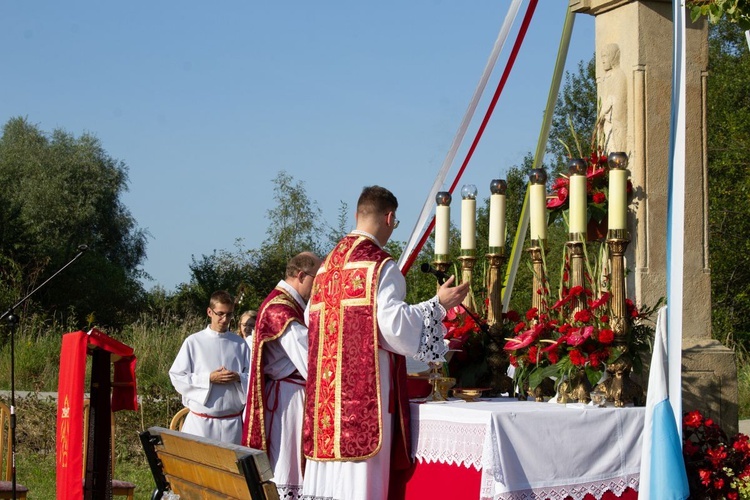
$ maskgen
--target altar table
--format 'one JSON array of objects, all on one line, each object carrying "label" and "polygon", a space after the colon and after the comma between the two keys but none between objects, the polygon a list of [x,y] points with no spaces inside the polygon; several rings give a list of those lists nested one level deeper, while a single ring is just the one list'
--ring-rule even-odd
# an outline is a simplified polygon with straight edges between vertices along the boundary
[{"label": "altar table", "polygon": [[637,498],[643,425],[646,408],[601,408],[590,405],[522,402],[508,397],[474,402],[454,401],[443,403],[411,403],[413,457],[416,463],[409,471],[392,475],[390,499],[420,500],[445,498],[474,500],[495,499],[563,499],[583,500],[625,498]]}]

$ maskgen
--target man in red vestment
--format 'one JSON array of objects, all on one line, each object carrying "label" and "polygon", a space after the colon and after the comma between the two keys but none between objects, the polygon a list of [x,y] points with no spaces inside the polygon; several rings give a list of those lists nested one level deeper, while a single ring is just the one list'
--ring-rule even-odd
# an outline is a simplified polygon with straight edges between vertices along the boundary
[{"label": "man in red vestment", "polygon": [[312,252],[304,252],[292,258],[287,265],[285,277],[267,297],[260,307],[256,321],[250,373],[250,381],[243,434],[243,445],[267,451],[274,474],[274,479],[281,498],[294,499],[300,498],[302,486],[302,462],[301,441],[305,391],[305,381],[307,377],[308,345],[307,329],[304,322],[304,310],[312,289],[313,279],[321,263],[320,259]]},{"label": "man in red vestment", "polygon": [[303,439],[303,448],[307,461],[303,493],[304,499],[383,500],[387,498],[390,466],[407,466],[410,462],[409,411],[406,389],[405,354],[426,362],[443,360],[447,348],[443,339],[445,331],[442,321],[446,311],[462,302],[468,292],[468,283],[453,287],[453,276],[446,282],[432,299],[415,305],[405,304],[405,280],[392,258],[383,248],[398,225],[396,214],[398,203],[392,192],[378,186],[364,188],[357,204],[356,229],[342,239],[326,258],[316,277],[307,311],[309,332],[309,356]]}]

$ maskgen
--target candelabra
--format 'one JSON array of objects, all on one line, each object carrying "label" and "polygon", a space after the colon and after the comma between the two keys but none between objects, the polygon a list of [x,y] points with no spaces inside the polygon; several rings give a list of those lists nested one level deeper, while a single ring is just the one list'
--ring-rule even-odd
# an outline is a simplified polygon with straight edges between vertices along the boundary
[{"label": "candelabra", "polygon": [[622,407],[629,403],[642,404],[643,389],[630,378],[633,362],[633,353],[629,351],[629,340],[630,334],[626,301],[625,268],[624,255],[630,241],[626,226],[626,212],[625,203],[628,159],[626,153],[617,152],[609,154],[610,184],[609,188],[610,198],[609,227],[607,242],[610,255],[611,277],[610,326],[614,334],[614,346],[622,351],[621,356],[607,367],[609,378],[600,384],[599,388],[607,394],[607,399],[613,401],[616,407]]}]

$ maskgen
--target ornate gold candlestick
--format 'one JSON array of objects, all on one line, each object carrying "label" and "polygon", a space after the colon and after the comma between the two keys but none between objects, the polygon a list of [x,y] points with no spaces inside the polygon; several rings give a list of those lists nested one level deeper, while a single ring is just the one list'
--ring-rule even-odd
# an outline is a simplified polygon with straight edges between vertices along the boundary
[{"label": "ornate gold candlestick", "polygon": [[532,307],[537,309],[540,314],[546,314],[546,305],[544,300],[546,287],[546,275],[545,275],[543,250],[545,242],[544,240],[531,240],[530,247],[526,250],[529,252],[532,264],[533,273],[532,290]]},{"label": "ornate gold candlestick", "polygon": [[[584,267],[584,244],[583,239],[585,235],[578,233],[569,233],[569,240],[566,244],[570,253],[570,288],[578,286],[584,286],[585,278]],[[579,294],[573,301],[571,307],[571,317],[569,318],[571,322],[576,313],[586,308],[586,298],[585,294]]]},{"label": "ornate gold candlestick", "polygon": [[487,294],[488,298],[487,321],[490,326],[500,323],[502,319],[502,309],[501,294],[502,284],[500,278],[500,269],[504,260],[504,255],[501,253],[488,253],[486,256],[489,266],[489,270],[487,280]]},{"label": "ornate gold candlestick", "polygon": [[632,369],[632,353],[628,351],[629,329],[627,314],[625,279],[624,254],[629,242],[627,231],[623,229],[609,230],[607,243],[610,251],[611,273],[610,325],[614,333],[615,339],[613,344],[623,350],[622,355],[614,362],[607,366],[609,378],[600,384],[597,388],[606,393],[608,400],[613,401],[616,407],[622,407],[629,403],[639,405],[643,403],[643,388],[629,377]]},{"label": "ornate gold candlestick", "polygon": [[489,265],[487,288],[488,292],[488,303],[487,318],[489,330],[486,359],[489,370],[489,376],[488,385],[491,389],[488,394],[493,397],[504,393],[513,394],[513,379],[506,374],[509,363],[507,355],[503,349],[505,341],[502,323],[501,283],[499,277],[500,270],[504,257],[501,253],[492,253],[486,255]]},{"label": "ornate gold candlestick", "polygon": [[[461,262],[462,278],[461,283],[472,282],[473,269],[476,262],[476,258],[473,254],[473,251],[467,251],[465,250],[461,252],[466,254],[457,258]],[[463,302],[464,307],[474,313],[476,310],[473,293],[468,293]]]}]

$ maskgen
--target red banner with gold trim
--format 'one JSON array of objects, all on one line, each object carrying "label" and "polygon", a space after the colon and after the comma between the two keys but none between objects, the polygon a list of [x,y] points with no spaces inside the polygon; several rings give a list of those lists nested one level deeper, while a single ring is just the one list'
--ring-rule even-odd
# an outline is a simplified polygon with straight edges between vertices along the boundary
[{"label": "red banner with gold trim", "polygon": [[83,499],[83,431],[84,383],[88,348],[90,344],[113,354],[118,358],[115,363],[112,403],[112,411],[123,409],[137,410],[137,399],[135,377],[135,358],[132,348],[111,338],[95,329],[87,333],[82,331],[74,332],[63,335],[61,352],[58,393],[57,431],[56,438],[56,481],[57,499],[74,500]]}]

